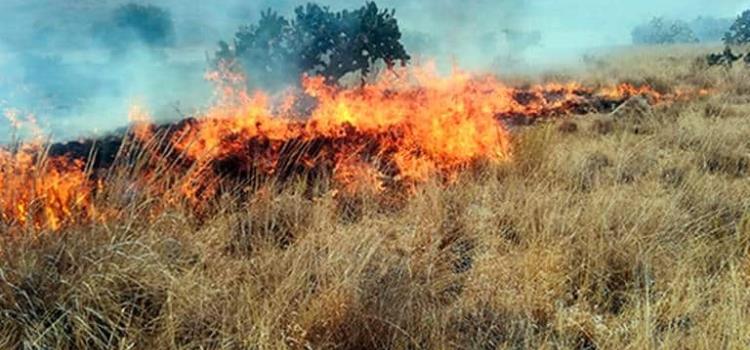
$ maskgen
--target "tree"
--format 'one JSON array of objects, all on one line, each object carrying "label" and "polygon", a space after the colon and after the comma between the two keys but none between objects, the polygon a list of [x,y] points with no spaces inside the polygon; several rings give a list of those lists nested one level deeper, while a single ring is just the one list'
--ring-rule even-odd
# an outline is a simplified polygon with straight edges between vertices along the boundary
[{"label": "tree", "polygon": [[682,21],[674,21],[668,20],[663,17],[655,17],[648,23],[637,26],[631,33],[633,42],[636,44],[658,45],[684,43],[693,43],[698,42],[693,32],[688,24]]},{"label": "tree", "polygon": [[139,42],[151,48],[161,48],[171,46],[175,43],[175,33],[173,21],[170,13],[166,9],[151,5],[142,5],[132,3],[119,6],[113,11],[112,16],[108,22],[97,24],[94,29],[98,38],[113,50],[118,53],[125,50],[134,43]]},{"label": "tree", "polygon": [[371,2],[355,12],[344,11],[336,16],[343,24],[341,34],[334,36],[339,40],[334,40],[335,44],[330,56],[330,62],[324,66],[323,74],[327,79],[336,80],[348,73],[358,71],[364,76],[369,73],[371,65],[378,60],[385,62],[388,68],[392,68],[397,60],[406,63],[410,58],[400,41],[401,35],[395,15],[395,10],[386,10],[380,11],[375,3]]},{"label": "tree", "polygon": [[393,10],[380,10],[374,2],[370,2],[353,11],[332,12],[329,8],[312,3],[295,8],[293,20],[288,20],[269,9],[261,13],[261,17],[257,24],[241,27],[235,36],[233,45],[221,41],[216,56],[216,63],[234,66],[238,63],[255,83],[265,88],[275,88],[293,83],[303,74],[323,76],[330,83],[334,83],[348,73],[357,72],[366,77],[376,62],[383,61],[390,69],[399,61],[404,65],[410,58],[401,42],[401,33]]},{"label": "tree", "polygon": [[234,47],[223,41],[219,42],[220,47],[216,55],[217,62],[224,64],[240,63],[245,73],[254,79],[254,83],[269,88],[286,81],[291,77],[298,77],[301,72],[293,65],[289,64],[290,58],[294,56],[290,23],[284,18],[269,9],[261,13],[261,17],[258,24],[241,27],[235,35]]},{"label": "tree", "polygon": [[742,13],[735,21],[731,26],[726,34],[725,33],[724,40],[725,44],[730,45],[740,45],[750,43],[750,9]]}]

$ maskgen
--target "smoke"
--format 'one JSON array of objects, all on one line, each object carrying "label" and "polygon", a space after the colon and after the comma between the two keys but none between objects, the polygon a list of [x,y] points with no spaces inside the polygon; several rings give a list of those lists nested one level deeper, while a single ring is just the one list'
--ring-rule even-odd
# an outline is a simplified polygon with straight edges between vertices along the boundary
[{"label": "smoke", "polygon": [[[41,126],[57,138],[75,137],[82,134],[110,130],[127,125],[127,111],[134,103],[150,110],[156,119],[173,119],[201,108],[211,101],[212,86],[203,79],[208,57],[214,54],[219,40],[231,40],[238,27],[256,22],[262,9],[273,8],[283,15],[291,15],[294,8],[306,2],[295,0],[220,0],[197,2],[178,0],[2,0],[0,7],[0,109],[15,108],[35,116]],[[394,8],[404,35],[403,42],[416,61],[435,60],[445,71],[455,64],[463,68],[499,72],[539,70],[580,61],[580,56],[589,49],[629,45],[631,28],[655,16],[665,16],[690,21],[700,16],[733,17],[750,4],[748,0],[720,0],[709,2],[702,0],[632,1],[566,0],[378,0],[379,7]],[[174,22],[175,38],[173,47],[157,50],[144,44],[129,46],[126,51],[116,53],[99,39],[98,26],[110,20],[114,9],[128,2],[156,5],[169,11]],[[335,10],[360,7],[364,0],[319,0]],[[9,123],[0,120],[0,142],[6,142],[10,134]]]},{"label": "smoke", "polygon": [[[200,40],[204,47],[199,48],[179,43],[173,47],[155,48],[142,41],[119,37],[108,38],[109,43],[102,39],[106,25],[112,21],[113,11],[125,1],[101,1],[7,0],[0,5],[0,18],[5,24],[0,30],[0,109],[14,110],[20,119],[33,118],[36,124],[54,139],[64,139],[106,132],[126,126],[129,122],[127,111],[136,104],[152,112],[155,119],[174,119],[204,106],[211,97],[211,87],[203,78],[206,68],[205,50],[210,49],[213,41]],[[6,142],[14,136],[9,123],[0,117],[0,142]],[[29,129],[20,131],[21,136],[29,136]],[[117,45],[127,42],[124,48]]]}]

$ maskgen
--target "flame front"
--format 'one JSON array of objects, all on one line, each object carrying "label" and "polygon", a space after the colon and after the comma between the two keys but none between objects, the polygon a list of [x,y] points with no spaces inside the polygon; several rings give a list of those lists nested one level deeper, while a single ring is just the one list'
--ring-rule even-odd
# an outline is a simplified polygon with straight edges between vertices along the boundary
[{"label": "flame front", "polygon": [[[264,158],[269,172],[277,171],[279,159],[268,158],[254,152],[243,152],[250,140],[260,140],[281,146],[292,139],[302,143],[325,139],[338,144],[338,153],[333,155],[334,164],[386,162],[402,180],[422,181],[435,172],[452,171],[480,158],[502,161],[510,155],[508,136],[495,116],[510,111],[515,107],[510,90],[494,81],[470,80],[460,75],[444,79],[433,76],[428,80],[421,74],[416,82],[390,75],[374,84],[355,89],[338,89],[325,85],[322,78],[306,78],[303,83],[305,93],[315,99],[315,106],[304,121],[294,117],[288,109],[282,109],[281,114],[271,112],[268,96],[258,93],[241,98],[239,103],[231,106],[223,105],[214,108],[174,138],[176,148],[194,159],[213,160],[245,153],[256,160]],[[312,162],[316,159],[301,159]]]},{"label": "flame front", "polygon": [[[597,90],[585,89],[578,83],[541,85],[520,89],[506,86],[492,76],[474,76],[458,70],[448,77],[439,77],[430,66],[387,73],[374,83],[355,88],[330,87],[320,78],[303,78],[304,95],[289,95],[279,103],[272,103],[273,98],[262,92],[250,93],[239,87],[246,85],[231,78],[233,85],[221,85],[219,102],[201,116],[172,125],[160,136],[143,111],[134,108],[130,117],[136,124],[131,134],[144,145],[162,136],[167,147],[156,147],[159,151],[150,159],[161,159],[178,165],[164,168],[143,166],[142,183],[138,187],[168,198],[168,202],[184,199],[196,206],[217,193],[221,179],[229,177],[241,180],[260,175],[281,178],[302,174],[327,174],[345,192],[365,186],[378,192],[393,184],[414,185],[436,176],[451,180],[463,169],[478,161],[503,162],[512,156],[509,136],[501,119],[519,116],[531,118],[561,114],[586,109],[592,96],[618,101],[637,94],[645,94],[656,102],[663,97],[651,89],[623,85]],[[0,210],[3,225],[52,229],[56,230],[81,218],[94,219],[93,198],[107,183],[86,171],[85,159],[67,153],[46,159],[41,146],[26,145],[19,151],[0,151]],[[170,186],[155,185],[157,178],[175,180]]]}]

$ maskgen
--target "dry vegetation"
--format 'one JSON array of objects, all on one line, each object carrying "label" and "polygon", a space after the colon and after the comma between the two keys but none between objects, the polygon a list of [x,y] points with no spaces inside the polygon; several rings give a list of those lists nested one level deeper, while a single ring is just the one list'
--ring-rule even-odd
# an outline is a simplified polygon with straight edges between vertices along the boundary
[{"label": "dry vegetation", "polygon": [[382,348],[450,348],[473,349],[515,348],[624,349],[747,348],[750,344],[750,103],[750,75],[745,68],[707,70],[689,56],[662,52],[630,54],[628,58],[606,58],[584,78],[587,83],[637,79],[665,89],[686,85],[713,89],[711,97],[643,110],[626,110],[614,115],[591,115],[516,131],[514,160],[508,164],[477,166],[448,186],[437,181],[420,186],[413,195],[388,200],[364,191],[343,200],[322,188],[315,197],[301,184],[268,184],[248,198],[224,198],[213,215],[198,219],[177,209],[147,220],[151,198],[124,204],[128,219],[45,235],[4,236],[0,256],[0,348],[57,349],[101,348],[106,349]]}]

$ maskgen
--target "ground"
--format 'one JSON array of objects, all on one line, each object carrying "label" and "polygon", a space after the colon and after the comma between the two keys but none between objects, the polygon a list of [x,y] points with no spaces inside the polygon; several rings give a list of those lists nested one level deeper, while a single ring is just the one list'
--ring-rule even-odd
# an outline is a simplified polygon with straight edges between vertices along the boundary
[{"label": "ground", "polygon": [[544,80],[572,77],[590,85],[618,81],[646,82],[657,89],[706,88],[710,95],[641,109],[564,118],[513,131],[513,160],[499,164],[483,164],[467,170],[453,182],[430,181],[395,203],[371,194],[357,193],[344,204],[332,194],[310,198],[302,184],[272,184],[239,202],[230,198],[212,215],[198,219],[177,209],[145,219],[150,213],[134,204],[124,219],[37,236],[4,238],[0,264],[0,348],[232,349],[253,348],[450,348],[473,349],[516,348],[607,349],[748,348],[750,338],[750,68],[707,68],[685,49],[638,50],[590,59],[588,69],[538,78]]}]

